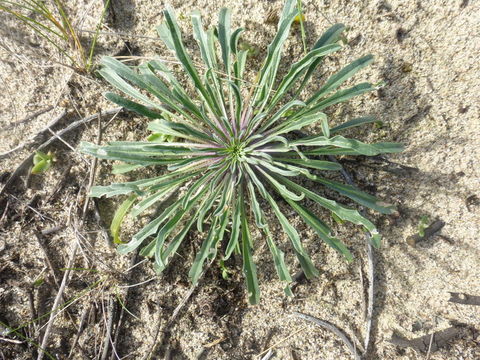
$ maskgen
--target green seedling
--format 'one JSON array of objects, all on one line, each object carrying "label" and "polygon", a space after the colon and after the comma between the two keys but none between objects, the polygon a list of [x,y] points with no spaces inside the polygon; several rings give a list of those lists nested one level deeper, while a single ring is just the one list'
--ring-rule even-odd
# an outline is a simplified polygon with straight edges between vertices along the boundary
[{"label": "green seedling", "polygon": [[225,261],[222,259],[219,260],[219,265],[222,276],[222,277],[224,280],[228,280],[230,277],[231,269],[230,271],[226,265],[225,266]]},{"label": "green seedling", "polygon": [[34,165],[31,171],[32,174],[40,174],[45,172],[49,169],[50,169],[52,165],[55,160],[54,154],[50,151],[46,154],[40,151],[37,151],[34,156],[33,159],[33,165]]},{"label": "green seedling", "polygon": [[427,229],[429,225],[430,221],[429,217],[426,215],[425,215],[421,217],[420,220],[418,227],[418,233],[420,237],[424,237],[425,235],[425,229]]}]

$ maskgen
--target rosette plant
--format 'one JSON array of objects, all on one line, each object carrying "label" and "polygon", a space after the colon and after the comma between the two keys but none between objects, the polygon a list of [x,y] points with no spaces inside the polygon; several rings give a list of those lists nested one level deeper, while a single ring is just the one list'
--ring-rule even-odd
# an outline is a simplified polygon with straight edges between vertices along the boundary
[{"label": "rosette plant", "polygon": [[[118,245],[118,251],[123,254],[142,247],[140,253],[154,258],[154,267],[159,273],[165,268],[191,229],[196,228],[203,237],[203,243],[197,253],[189,274],[192,282],[197,282],[207,261],[212,261],[220,251],[224,260],[235,254],[241,255],[249,300],[252,305],[260,300],[256,267],[252,258],[254,243],[250,228],[257,227],[264,236],[255,242],[266,240],[279,278],[286,283],[285,290],[289,295],[291,278],[281,251],[270,229],[266,211],[276,218],[289,239],[299,263],[308,279],[319,274],[305,249],[300,236],[287,217],[285,207],[289,206],[317,233],[319,238],[350,260],[352,256],[347,247],[333,235],[328,225],[301,201],[306,197],[329,211],[334,218],[360,225],[369,232],[372,245],[379,247],[380,236],[374,224],[357,211],[320,195],[321,186],[331,189],[361,205],[383,213],[390,213],[393,208],[354,187],[322,177],[323,171],[337,171],[342,168],[338,163],[326,160],[328,155],[363,155],[368,156],[401,151],[402,147],[395,143],[366,143],[336,134],[345,129],[374,121],[371,117],[358,118],[331,128],[327,117],[322,111],[328,107],[375,89],[369,82],[339,89],[344,82],[372,61],[372,56],[362,57],[333,75],[309,97],[300,101],[301,91],[318,68],[324,57],[340,49],[339,41],[344,25],[334,25],[323,34],[308,53],[279,78],[278,71],[283,46],[289,34],[291,25],[298,13],[294,0],[287,0],[279,20],[277,33],[268,47],[266,57],[254,82],[243,79],[248,52],[239,50],[239,38],[243,29],[232,30],[229,9],[220,10],[218,26],[205,31],[198,11],[191,14],[194,37],[198,43],[203,64],[198,65],[187,52],[172,8],[167,6],[163,13],[165,20],[158,28],[160,38],[176,56],[183,72],[192,83],[186,88],[160,58],[136,67],[130,67],[112,58],[103,58],[100,73],[108,82],[129,97],[107,92],[106,97],[124,108],[153,119],[148,126],[153,135],[145,141],[129,142],[113,142],[103,147],[83,142],[81,151],[102,159],[117,160],[124,163],[114,168],[117,173],[149,166],[160,166],[167,170],[158,176],[136,181],[93,187],[91,195],[97,197],[130,194],[117,210],[112,223],[113,236],[117,239],[120,220],[128,213],[134,217],[160,202],[162,210],[128,242]],[[298,131],[316,123],[323,133],[305,136]],[[173,195],[176,200],[167,204],[163,201]],[[313,191],[302,183],[316,184]]]}]

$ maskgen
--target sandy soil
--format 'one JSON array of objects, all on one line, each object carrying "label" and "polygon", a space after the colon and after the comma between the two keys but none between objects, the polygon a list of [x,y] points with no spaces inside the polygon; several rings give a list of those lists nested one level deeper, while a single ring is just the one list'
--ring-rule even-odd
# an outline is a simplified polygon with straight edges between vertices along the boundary
[{"label": "sandy soil", "polygon": [[[91,205],[83,224],[81,217],[91,160],[75,151],[80,140],[96,141],[98,124],[95,120],[67,134],[48,148],[56,153],[57,163],[46,174],[19,177],[0,199],[0,322],[18,331],[11,335],[2,324],[0,328],[0,356],[6,359],[34,359],[74,244],[79,243],[70,279],[61,302],[69,305],[54,319],[47,352],[62,359],[101,358],[107,328],[112,328],[111,340],[116,340],[115,351],[107,357],[141,359],[150,355],[155,359],[261,359],[265,349],[273,348],[273,359],[350,359],[348,349],[332,334],[291,315],[296,310],[334,323],[360,346],[365,338],[366,260],[363,234],[354,227],[337,227],[338,234],[352,249],[357,259],[350,265],[320,243],[312,231],[291,215],[321,273],[319,279],[297,282],[294,299],[285,299],[265,245],[258,233],[256,256],[261,284],[261,304],[252,307],[247,305],[239,258],[228,264],[233,274],[229,280],[222,280],[218,266],[213,264],[168,331],[164,331],[174,310],[191,288],[186,274],[202,236],[196,233],[189,235],[190,244],[184,246],[165,274],[157,278],[147,261],[130,270],[137,259],[119,256],[102,232],[101,222],[108,223],[118,199],[99,199],[100,224]],[[325,63],[325,75],[367,53],[375,55],[375,63],[356,76],[355,80],[385,81],[384,89],[329,110],[330,118],[339,123],[353,115],[375,114],[384,126],[353,131],[350,135],[369,141],[397,141],[406,144],[406,151],[388,159],[405,167],[363,160],[343,163],[360,187],[399,206],[398,216],[371,215],[385,236],[381,251],[375,251],[375,300],[370,359],[426,359],[427,354],[389,342],[394,333],[409,340],[451,328],[459,335],[428,355],[430,359],[480,359],[480,307],[449,302],[451,292],[480,296],[480,169],[477,164],[480,158],[480,3],[476,1],[304,1],[308,44],[313,44],[328,26],[339,21],[349,26],[344,49]],[[100,96],[109,86],[102,80],[56,64],[63,59],[39,38],[0,11],[0,135],[0,187],[40,143],[53,135],[47,131],[34,142],[29,141],[65,109],[68,113],[52,130],[59,131],[75,120],[114,107]],[[104,31],[132,34],[128,37],[101,35],[96,55],[171,56],[156,38],[154,26],[160,23],[163,2],[116,0]],[[214,23],[222,5],[232,8],[233,25],[247,28],[243,39],[259,49],[259,55],[249,59],[252,71],[256,69],[276,28],[267,21],[269,11],[281,8],[281,1],[173,1],[190,50],[196,49],[188,19],[189,11],[199,8],[206,24]],[[146,120],[130,114],[120,114],[105,131],[102,140],[139,139],[146,135]],[[102,3],[76,0],[69,3],[71,13],[83,29],[93,29],[102,10]],[[406,240],[417,233],[421,217],[445,222],[441,231],[412,247]],[[284,68],[303,51],[299,29],[294,29],[286,46]],[[110,164],[100,162],[95,182],[104,184],[126,178],[109,174]],[[284,247],[293,273],[298,267],[288,246]],[[54,106],[45,113],[23,122],[31,114]],[[2,154],[26,142],[27,146],[7,155]],[[276,226],[279,241],[286,245],[288,241]],[[139,224],[128,224],[127,233],[139,228]],[[129,312],[117,305],[120,298]],[[84,33],[86,43],[92,34]]]}]

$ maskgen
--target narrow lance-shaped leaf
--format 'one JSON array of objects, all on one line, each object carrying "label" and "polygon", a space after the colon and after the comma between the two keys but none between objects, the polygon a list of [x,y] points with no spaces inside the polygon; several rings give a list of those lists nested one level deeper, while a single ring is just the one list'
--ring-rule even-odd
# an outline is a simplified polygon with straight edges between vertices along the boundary
[{"label": "narrow lance-shaped leaf", "polygon": [[261,209],[256,196],[254,187],[251,181],[247,181],[247,186],[249,193],[249,197],[251,202],[251,206],[254,214],[255,220],[257,227],[261,228],[265,228],[266,224],[263,220]]},{"label": "narrow lance-shaped leaf", "polygon": [[140,246],[143,242],[146,239],[157,231],[162,222],[166,219],[179,207],[180,203],[174,203],[169,206],[156,218],[145,226],[137,233],[133,237],[131,241],[125,244],[120,244],[116,250],[121,254],[125,254],[134,250]]},{"label": "narrow lance-shaped leaf", "polygon": [[267,57],[260,71],[259,76],[258,86],[254,92],[253,103],[255,103],[261,110],[267,101],[276,76],[279,63],[281,50],[285,41],[288,36],[291,24],[293,20],[298,13],[298,10],[296,9],[294,0],[286,0],[279,22],[277,34],[275,36],[272,42],[268,47],[267,53]]},{"label": "narrow lance-shaped leaf", "polygon": [[132,194],[124,201],[122,203],[117,209],[112,220],[110,228],[111,234],[113,238],[113,242],[116,244],[120,244],[123,243],[120,238],[120,231],[122,222],[128,211],[135,201],[137,197],[135,194]]},{"label": "narrow lance-shaped leaf", "polygon": [[145,106],[130,100],[124,98],[116,94],[109,92],[104,94],[105,98],[124,108],[150,118],[157,119],[161,118],[163,116],[159,113]]},{"label": "narrow lance-shaped leaf", "polygon": [[391,205],[381,201],[374,196],[368,194],[352,186],[334,181],[316,177],[314,181],[321,183],[345,196],[346,196],[360,204],[384,214],[390,214],[396,209]]},{"label": "narrow lance-shaped leaf", "polygon": [[323,100],[313,104],[308,110],[304,110],[302,114],[298,115],[305,115],[316,112],[320,111],[328,107],[339,103],[344,102],[352,98],[377,89],[376,87],[369,83],[362,83],[349,88],[344,90],[340,90],[335,93],[331,96],[326,98]]},{"label": "narrow lance-shaped leaf", "polygon": [[306,101],[307,105],[313,103],[328,93],[336,89],[347,80],[359,71],[368,65],[373,61],[373,55],[368,55],[356,60],[342,69],[342,70],[332,75],[322,87],[322,88]]},{"label": "narrow lance-shaped leaf", "polygon": [[231,236],[226,248],[225,253],[223,260],[228,260],[235,249],[239,249],[239,242],[241,219],[241,203],[243,199],[237,195],[236,200],[232,202],[234,206],[232,213],[232,217]]},{"label": "narrow lance-shaped leaf", "polygon": [[242,187],[239,194],[240,200],[240,209],[242,244],[243,265],[243,269],[246,280],[249,302],[249,303],[253,305],[258,303],[260,294],[256,269],[256,267],[253,261],[252,252],[251,253],[252,242],[249,229],[248,227],[247,216],[245,208],[245,200],[243,187]]},{"label": "narrow lance-shaped leaf", "polygon": [[330,129],[330,133],[333,134],[347,129],[365,124],[370,123],[376,122],[377,120],[372,116],[365,116],[367,117],[362,117],[353,119]]},{"label": "narrow lance-shaped leaf", "polygon": [[197,254],[195,258],[192,266],[189,272],[189,276],[192,284],[196,284],[202,273],[203,269],[203,265],[205,261],[209,254],[210,249],[216,237],[217,233],[217,228],[218,218],[214,217],[207,235],[205,239],[202,243],[202,245]]},{"label": "narrow lance-shaped leaf", "polygon": [[207,190],[207,188],[205,185],[200,191],[200,192],[193,197],[190,197],[188,202],[185,207],[179,209],[168,221],[160,230],[157,235],[155,247],[155,262],[158,267],[161,268],[165,267],[164,261],[163,246],[166,239],[169,235],[176,227],[185,214],[189,212]]},{"label": "narrow lance-shaped leaf", "polygon": [[304,193],[306,197],[316,202],[323,207],[329,210],[341,219],[351,222],[358,225],[362,225],[370,232],[372,244],[377,247],[379,247],[381,238],[375,226],[367,219],[361,215],[358,211],[347,208],[338,204],[334,200],[329,200],[285,178],[277,178],[282,182],[291,188]]},{"label": "narrow lance-shaped leaf", "polygon": [[283,78],[281,82],[275,91],[275,94],[269,102],[268,107],[269,109],[273,108],[296,82],[300,77],[306,68],[319,58],[323,57],[335,51],[339,50],[341,46],[334,44],[329,44],[322,47],[313,49],[299,61],[293,64],[287,75]]},{"label": "narrow lance-shaped leaf", "polygon": [[309,226],[313,228],[322,240],[327,244],[342,254],[349,261],[353,261],[353,256],[345,245],[340,241],[334,237],[331,236],[331,232],[327,225],[316,216],[309,210],[303,206],[296,202],[289,199],[285,199],[289,204],[302,218]]},{"label": "narrow lance-shaped leaf", "polygon": [[[284,260],[285,255],[276,245],[273,239],[273,237],[269,229],[268,225],[267,225],[261,229],[265,234],[267,239],[267,243],[273,258],[276,271],[278,276],[280,280],[286,282],[285,286],[284,291],[287,296],[294,296],[289,285],[293,281]],[[264,211],[260,210],[261,221],[266,224],[265,216]]]},{"label": "narrow lance-shaped leaf", "polygon": [[271,206],[285,233],[287,234],[291,241],[295,251],[295,253],[299,261],[303,271],[308,279],[318,276],[318,270],[314,266],[310,258],[306,252],[300,240],[298,233],[295,229],[289,222],[285,216],[281,211],[271,195],[267,193],[267,200]]},{"label": "narrow lance-shaped leaf", "polygon": [[[331,138],[328,138],[324,136],[316,136],[304,138],[290,142],[290,145],[294,145],[296,146],[300,145],[307,146],[334,146],[353,150],[359,154],[370,156],[378,155],[381,151],[381,148],[379,148],[374,144],[367,144],[354,139],[350,139],[339,135],[337,135]],[[401,145],[395,144],[395,146],[392,146],[390,150],[402,151]]]},{"label": "narrow lance-shaped leaf", "polygon": [[305,159],[292,158],[274,157],[274,160],[277,161],[291,163],[297,165],[308,167],[321,170],[334,171],[341,170],[341,165],[334,162],[319,160]]},{"label": "narrow lance-shaped leaf", "polygon": [[[341,34],[345,29],[345,26],[342,24],[335,24],[326,31],[313,46],[312,49],[320,48],[329,44],[333,44],[339,41]],[[308,82],[318,66],[319,66],[323,59],[324,58],[318,58],[310,65],[303,79],[301,84],[297,90],[295,96],[296,98]]]}]

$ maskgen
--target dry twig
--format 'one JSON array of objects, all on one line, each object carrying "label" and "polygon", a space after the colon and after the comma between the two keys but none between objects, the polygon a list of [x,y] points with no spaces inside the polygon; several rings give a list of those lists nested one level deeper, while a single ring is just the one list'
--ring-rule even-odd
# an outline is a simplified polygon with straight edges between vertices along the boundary
[{"label": "dry twig", "polygon": [[361,356],[357,349],[355,345],[347,336],[344,332],[334,325],[328,322],[314,317],[309,315],[297,312],[292,313],[297,317],[313,323],[332,332],[339,337],[342,341],[348,348],[354,357],[355,360],[360,360]]},{"label": "dry twig", "polygon": [[67,113],[68,112],[64,111],[63,112],[43,128],[39,131],[31,138],[26,142],[25,142],[10,150],[1,154],[0,155],[0,159],[6,158],[8,157],[15,152],[24,148],[30,145],[34,142],[40,137],[47,133],[50,129],[62,120],[63,120]]},{"label": "dry twig", "polygon": [[51,106],[47,106],[49,107],[40,110],[30,115],[19,121],[15,122],[12,123],[6,126],[3,130],[8,130],[14,127],[22,124],[27,123],[31,121],[37,117],[53,109],[55,107]]},{"label": "dry twig", "polygon": [[162,329],[163,335],[158,343],[157,341],[160,331],[161,319],[162,319],[160,315],[159,318],[154,337],[154,345],[143,359],[151,359],[151,357],[155,352],[158,346],[164,344],[166,336],[169,332],[171,327],[174,323],[178,315],[183,308],[185,306],[196,289],[206,271],[207,271],[211,264],[212,263],[208,263],[205,267],[196,284],[193,284],[177,306],[174,310],[171,316],[167,322],[163,330]]},{"label": "dry twig", "polygon": [[[375,270],[374,265],[373,250],[370,239],[370,235],[367,233],[365,236],[366,240],[365,241],[367,250],[368,268],[368,294],[366,320],[365,330],[364,349],[364,356],[366,357],[368,353],[371,339],[371,333],[373,317],[374,297],[374,274]],[[341,173],[347,183],[352,186],[355,186],[353,179],[347,171],[342,166]],[[340,164],[334,156],[328,156],[329,160]],[[366,216],[362,210],[360,212],[362,216]]]},{"label": "dry twig", "polygon": [[[69,258],[60,288],[55,299],[53,306],[42,341],[41,349],[46,349],[51,329],[52,326],[57,313],[60,308],[60,300],[62,299],[63,293],[68,282],[75,258],[76,253],[79,246],[78,236]],[[58,137],[71,130],[89,121],[96,119],[100,120],[102,113],[98,113],[87,118],[82,119],[73,123],[58,133],[56,137]],[[89,181],[86,190],[87,194],[93,184],[97,162],[95,157],[91,163]],[[81,222],[83,223],[86,217],[86,213],[89,201],[88,196],[84,203],[81,216]],[[102,128],[99,122],[97,142],[100,142],[102,133]],[[108,111],[111,115],[119,112],[122,108],[117,108]],[[44,355],[44,351],[40,351],[37,360],[42,360]],[[45,144],[54,140],[56,138],[51,138],[46,142],[40,146],[47,146]],[[73,232],[77,235],[77,231]]]}]

